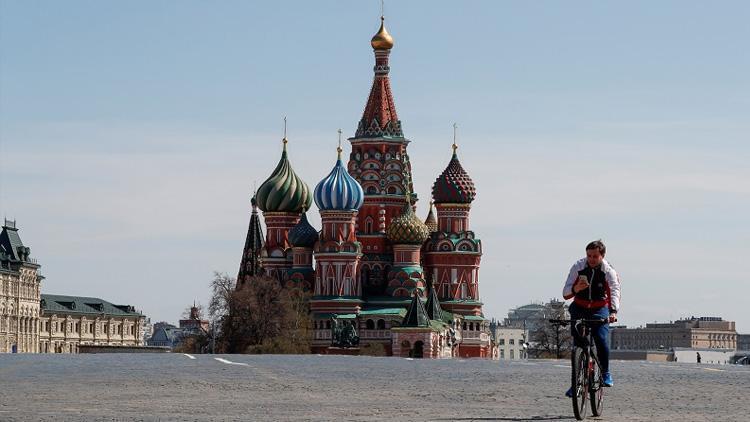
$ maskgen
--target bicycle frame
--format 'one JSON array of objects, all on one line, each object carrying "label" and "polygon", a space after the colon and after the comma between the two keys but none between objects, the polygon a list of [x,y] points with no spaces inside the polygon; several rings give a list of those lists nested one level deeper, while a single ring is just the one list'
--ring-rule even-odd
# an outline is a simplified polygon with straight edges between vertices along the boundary
[{"label": "bicycle frame", "polygon": [[596,345],[593,339],[591,327],[596,324],[603,324],[609,322],[605,319],[578,319],[574,320],[549,320],[554,324],[564,326],[573,324],[572,332],[574,339],[574,346],[571,357],[572,381],[573,394],[572,401],[575,418],[582,421],[586,416],[586,402],[590,400],[593,416],[600,416],[602,412],[603,391],[602,370],[597,355]]}]

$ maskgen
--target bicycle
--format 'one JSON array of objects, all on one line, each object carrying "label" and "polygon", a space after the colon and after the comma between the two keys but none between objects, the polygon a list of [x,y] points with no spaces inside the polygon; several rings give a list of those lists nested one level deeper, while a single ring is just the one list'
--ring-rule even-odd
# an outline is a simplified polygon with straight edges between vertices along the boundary
[{"label": "bicycle", "polygon": [[591,333],[591,326],[608,322],[608,319],[579,319],[575,320],[549,319],[550,323],[564,327],[572,323],[573,325],[574,346],[571,359],[572,376],[571,383],[573,390],[572,402],[575,417],[578,421],[586,418],[587,408],[587,401],[589,401],[592,412],[592,416],[597,417],[602,415],[603,399],[603,375],[597,355],[596,346]]}]

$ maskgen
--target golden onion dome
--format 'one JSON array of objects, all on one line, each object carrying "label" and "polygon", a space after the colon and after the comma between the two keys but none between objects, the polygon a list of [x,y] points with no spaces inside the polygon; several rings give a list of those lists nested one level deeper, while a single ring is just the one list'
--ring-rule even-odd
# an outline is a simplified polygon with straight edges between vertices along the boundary
[{"label": "golden onion dome", "polygon": [[378,50],[388,50],[392,48],[394,44],[393,38],[388,32],[385,27],[384,22],[384,16],[381,16],[381,25],[379,31],[372,37],[371,42],[373,49]]},{"label": "golden onion dome", "polygon": [[430,229],[415,215],[412,208],[410,195],[407,195],[407,200],[402,213],[393,219],[386,231],[387,237],[393,244],[423,244],[430,234]]}]

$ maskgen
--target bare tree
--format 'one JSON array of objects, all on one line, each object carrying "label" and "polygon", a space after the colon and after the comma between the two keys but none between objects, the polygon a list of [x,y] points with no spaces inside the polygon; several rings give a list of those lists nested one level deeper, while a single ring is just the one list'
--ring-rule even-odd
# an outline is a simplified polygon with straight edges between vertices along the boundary
[{"label": "bare tree", "polygon": [[544,305],[543,319],[539,325],[538,323],[530,333],[531,347],[529,354],[534,357],[539,358],[555,358],[560,359],[564,357],[569,357],[572,344],[572,338],[569,327],[562,327],[558,325],[553,325],[549,323],[549,319],[567,319],[569,316],[563,302],[557,301],[553,301]]},{"label": "bare tree", "polygon": [[229,314],[231,298],[232,294],[235,290],[236,280],[225,273],[215,271],[213,279],[210,284],[211,292],[211,297],[208,308],[208,316],[212,324],[219,324],[222,319]]},{"label": "bare tree", "polygon": [[277,279],[262,276],[249,279],[241,289],[231,291],[228,301],[228,312],[221,321],[220,350],[229,353],[309,353],[312,329],[312,323],[309,316],[309,294],[296,289],[283,289]]},{"label": "bare tree", "polygon": [[281,300],[284,309],[282,323],[282,337],[288,340],[286,346],[278,351],[285,353],[309,353],[310,351],[313,330],[309,307],[310,293],[297,289],[283,289]]}]

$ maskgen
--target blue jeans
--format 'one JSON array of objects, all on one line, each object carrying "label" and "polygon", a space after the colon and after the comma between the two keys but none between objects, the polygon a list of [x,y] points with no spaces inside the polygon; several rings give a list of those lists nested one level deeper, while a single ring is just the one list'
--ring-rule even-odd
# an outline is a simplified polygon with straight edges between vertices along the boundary
[{"label": "blue jeans", "polygon": [[[608,341],[609,325],[610,324],[606,323],[592,328],[592,334],[596,347],[599,362],[604,373],[609,372],[609,345]],[[601,319],[609,317],[609,310],[607,307],[587,309],[572,303],[569,308],[571,319]],[[571,326],[571,332],[572,334],[575,326]]]}]

